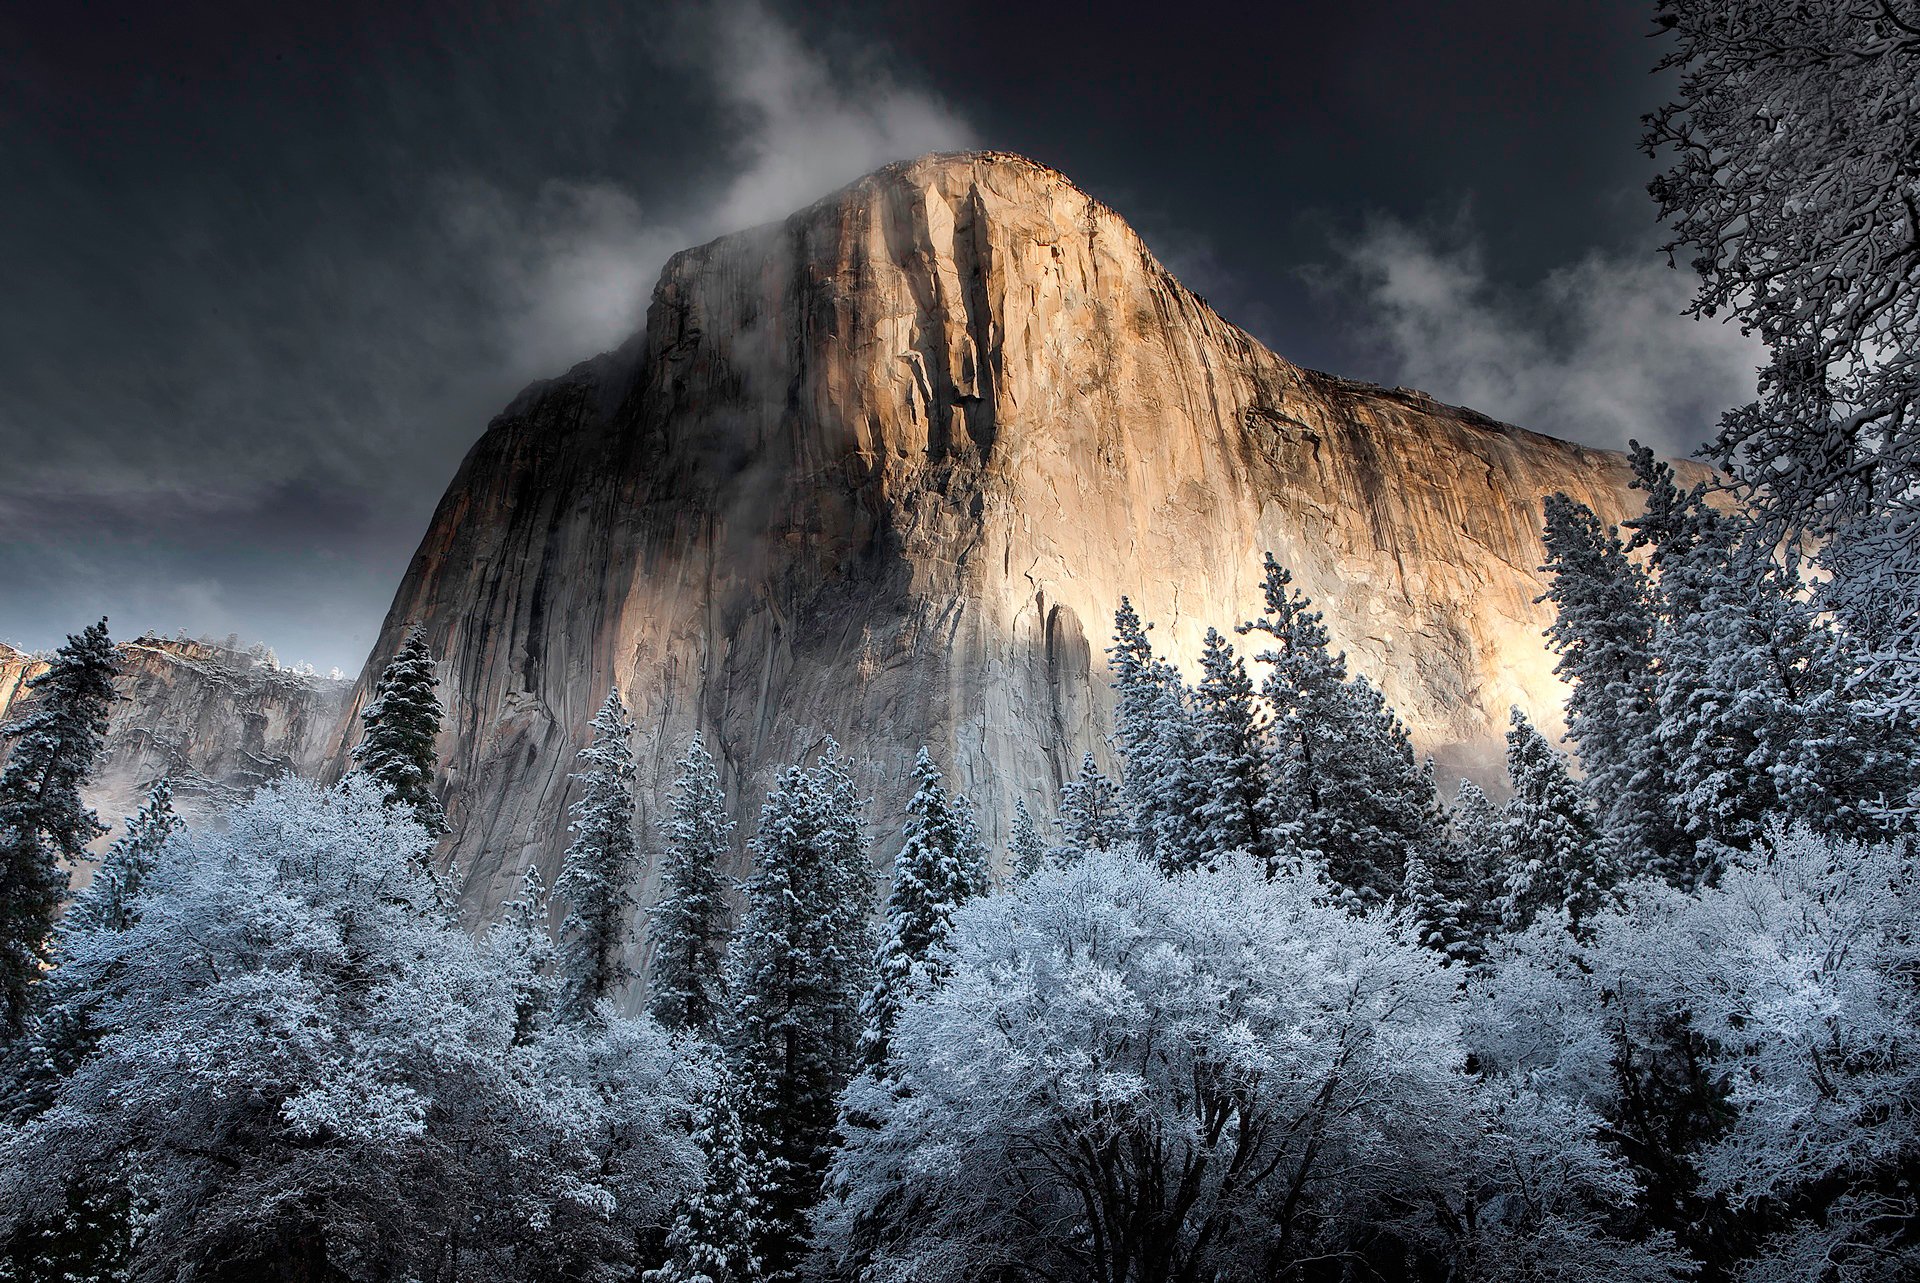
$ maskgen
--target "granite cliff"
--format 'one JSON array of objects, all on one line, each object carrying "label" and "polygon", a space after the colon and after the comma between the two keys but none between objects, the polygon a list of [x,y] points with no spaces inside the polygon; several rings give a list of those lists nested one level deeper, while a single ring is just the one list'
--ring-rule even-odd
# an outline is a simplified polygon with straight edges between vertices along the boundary
[{"label": "granite cliff", "polygon": [[[188,819],[201,819],[267,781],[289,772],[312,776],[324,769],[352,684],[280,667],[264,652],[205,642],[144,636],[115,646],[120,669],[105,748],[84,794],[104,822],[115,825],[136,810],[154,782],[166,775],[174,780],[176,809]],[[11,719],[33,697],[25,683],[45,668],[44,662],[0,643],[0,723]]]},{"label": "granite cliff", "polygon": [[443,760],[453,848],[475,907],[491,908],[529,859],[552,873],[563,846],[573,756],[610,682],[626,693],[637,720],[643,820],[650,841],[683,744],[700,728],[717,754],[747,832],[771,774],[836,738],[862,766],[879,858],[894,848],[914,750],[928,744],[1000,839],[1016,797],[1046,818],[1060,781],[1110,727],[1103,650],[1119,596],[1130,594],[1166,652],[1189,662],[1207,625],[1230,626],[1253,611],[1264,550],[1291,566],[1357,669],[1374,677],[1447,773],[1496,774],[1509,704],[1555,727],[1562,695],[1541,640],[1541,497],[1562,489],[1616,521],[1632,510],[1623,458],[1504,425],[1403,389],[1386,390],[1295,367],[1222,318],[1166,271],[1122,219],[1054,172],[1014,155],[935,155],[883,169],[781,222],[679,253],[663,270],[640,336],[520,395],[489,427],[460,468],[413,559],[351,702],[356,710],[408,626],[421,624],[443,665]]}]

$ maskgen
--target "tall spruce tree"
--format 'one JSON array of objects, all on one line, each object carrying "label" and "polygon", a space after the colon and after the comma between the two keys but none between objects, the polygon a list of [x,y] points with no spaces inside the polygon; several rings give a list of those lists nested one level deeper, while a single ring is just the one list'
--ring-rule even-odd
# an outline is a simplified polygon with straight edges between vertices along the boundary
[{"label": "tall spruce tree", "polygon": [[1874,690],[1847,638],[1813,610],[1794,563],[1783,561],[1747,516],[1710,505],[1704,486],[1680,489],[1670,468],[1639,447],[1632,454],[1637,486],[1648,492],[1647,512],[1633,526],[1657,569],[1655,733],[1688,846],[1676,880],[1687,886],[1711,879],[1727,852],[1750,847],[1766,830],[1770,817],[1790,815],[1822,832],[1871,839],[1904,826],[1884,804],[1915,786],[1916,734],[1914,721],[1896,701]]},{"label": "tall spruce tree", "polygon": [[434,789],[436,745],[443,713],[435,692],[434,659],[420,627],[409,630],[401,646],[376,683],[370,701],[360,714],[364,734],[350,755],[357,768],[377,783],[388,806],[405,806],[431,838],[447,832],[444,811]]},{"label": "tall spruce tree", "polygon": [[915,763],[916,792],[909,803],[904,845],[895,860],[885,928],[875,960],[873,985],[862,1004],[861,1058],[869,1066],[883,1066],[893,1023],[918,973],[938,973],[937,951],[945,944],[956,908],[985,887],[964,814],[944,788],[942,775],[923,746]]},{"label": "tall spruce tree", "polygon": [[660,900],[650,912],[653,952],[649,1008],[663,1026],[713,1038],[724,1003],[727,909],[722,869],[730,853],[733,828],[715,763],[697,732],[681,764],[675,788],[668,840],[662,863]]},{"label": "tall spruce tree", "polygon": [[1008,846],[1008,865],[1010,876],[1015,879],[1024,879],[1032,876],[1044,866],[1046,858],[1045,846],[1024,800],[1016,799]]},{"label": "tall spruce tree", "polygon": [[1271,717],[1267,829],[1276,867],[1295,853],[1320,861],[1351,906],[1366,907],[1402,893],[1407,855],[1434,839],[1432,783],[1415,757],[1406,730],[1378,690],[1363,678],[1348,679],[1343,655],[1331,652],[1322,617],[1292,585],[1291,574],[1268,554],[1265,565],[1263,617],[1240,626],[1241,633],[1260,633],[1270,641],[1256,659],[1271,666],[1261,688]]},{"label": "tall spruce tree", "polygon": [[515,1012],[513,1042],[517,1047],[531,1042],[553,1009],[556,978],[553,973],[555,952],[549,925],[549,896],[536,862],[528,862],[518,893],[502,905],[501,916],[490,933],[489,950],[506,974],[513,992]]},{"label": "tall spruce tree", "polygon": [[1477,953],[1503,928],[1506,872],[1499,812],[1483,789],[1472,781],[1462,777],[1446,821],[1446,837],[1458,854],[1457,879],[1448,890],[1459,907]]},{"label": "tall spruce tree", "polygon": [[0,1046],[15,1040],[27,1029],[35,992],[49,964],[58,912],[67,883],[60,861],[75,862],[83,858],[88,842],[107,831],[81,799],[79,790],[91,771],[104,741],[117,666],[105,619],[66,640],[46,669],[27,683],[33,694],[25,714],[0,731],[14,743],[4,771],[0,771]]},{"label": "tall spruce tree", "polygon": [[1193,867],[1202,857],[1199,782],[1194,772],[1195,750],[1191,714],[1185,698],[1185,687],[1174,667],[1154,655],[1148,634],[1152,625],[1141,620],[1129,599],[1123,597],[1115,616],[1114,641],[1108,652],[1116,690],[1116,743],[1123,761],[1122,788],[1129,825],[1143,857],[1154,860],[1170,872]]},{"label": "tall spruce tree", "polygon": [[1514,792],[1501,819],[1502,850],[1508,873],[1503,918],[1508,931],[1523,930],[1542,909],[1563,912],[1575,934],[1607,904],[1614,879],[1584,794],[1571,775],[1564,756],[1545,740],[1517,707],[1512,710],[1508,736],[1507,767]]},{"label": "tall spruce tree", "polygon": [[66,925],[69,930],[98,930],[125,931],[138,919],[139,898],[166,842],[184,826],[172,808],[172,781],[163,777],[153,785],[144,804],[104,855],[90,883],[71,909]]},{"label": "tall spruce tree", "polygon": [[1126,807],[1121,787],[1099,770],[1092,753],[1084,755],[1079,774],[1062,786],[1057,824],[1061,834],[1061,844],[1052,852],[1055,863],[1073,864],[1090,852],[1114,849],[1126,836]]},{"label": "tall spruce tree", "polygon": [[1545,571],[1553,577],[1544,599],[1552,602],[1556,615],[1546,634],[1558,657],[1555,671],[1571,688],[1566,702],[1568,735],[1578,751],[1587,789],[1615,862],[1626,870],[1650,872],[1684,884],[1690,880],[1676,806],[1670,794],[1670,772],[1656,725],[1655,617],[1650,579],[1629,557],[1620,536],[1584,505],[1556,492],[1545,500]]},{"label": "tall spruce tree", "polygon": [[834,745],[813,771],[791,767],[768,797],[752,845],[757,867],[746,888],[746,906],[728,958],[731,1007],[722,1032],[727,1065],[739,1085],[743,1125],[762,1139],[769,1176],[762,1206],[767,1230],[761,1257],[767,1279],[793,1278],[804,1256],[809,1215],[835,1142],[838,1095],[855,1066],[859,1008],[871,956],[872,875],[866,861],[859,799]]},{"label": "tall spruce tree", "polygon": [[1203,644],[1200,681],[1191,696],[1197,755],[1193,767],[1199,799],[1196,817],[1200,824],[1199,847],[1209,853],[1240,851],[1264,855],[1271,864],[1275,854],[1267,850],[1265,827],[1267,811],[1266,744],[1253,684],[1242,661],[1219,631],[1209,628]]},{"label": "tall spruce tree", "polygon": [[592,741],[579,755],[585,767],[573,776],[581,788],[570,829],[573,834],[553,890],[571,909],[562,925],[558,952],[561,1014],[572,1021],[590,1017],[598,1003],[613,996],[632,975],[625,962],[630,910],[636,904],[632,885],[640,867],[635,831],[634,766],[631,744],[633,725],[617,689],[612,689],[592,724]]},{"label": "tall spruce tree", "polygon": [[705,1182],[679,1211],[667,1237],[667,1259],[661,1266],[642,1275],[643,1283],[760,1283],[768,1277],[764,1256],[773,1228],[767,1217],[767,1197],[775,1185],[772,1166],[761,1141],[742,1114],[740,1092],[723,1067],[702,1099],[696,1138],[705,1160]]}]

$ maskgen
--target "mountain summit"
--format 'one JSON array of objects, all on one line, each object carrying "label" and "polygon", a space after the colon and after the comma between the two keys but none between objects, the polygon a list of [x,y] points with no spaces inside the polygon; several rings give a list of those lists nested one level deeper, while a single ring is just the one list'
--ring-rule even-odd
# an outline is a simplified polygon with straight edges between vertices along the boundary
[{"label": "mountain summit", "polygon": [[356,709],[410,626],[419,624],[442,662],[448,811],[470,901],[494,904],[534,859],[551,875],[565,844],[569,775],[595,709],[616,684],[633,706],[645,822],[658,817],[685,741],[702,729],[733,795],[750,810],[779,768],[839,741],[862,766],[880,851],[894,846],[917,748],[926,743],[999,838],[1018,798],[1043,817],[1085,749],[1104,756],[1111,701],[1103,651],[1120,596],[1130,595],[1165,654],[1190,662],[1209,624],[1225,630],[1256,612],[1262,553],[1271,549],[1315,601],[1354,668],[1375,680],[1444,770],[1495,771],[1510,704],[1553,726],[1563,694],[1542,641],[1541,498],[1561,489],[1615,521],[1631,511],[1622,457],[1519,430],[1406,390],[1389,391],[1295,367],[1222,318],[1165,270],[1123,219],[1054,171],[1012,154],[938,154],[884,168],[784,220],[677,254],[660,275],[643,334],[520,395],[489,427],[460,468],[404,578],[356,693]]}]

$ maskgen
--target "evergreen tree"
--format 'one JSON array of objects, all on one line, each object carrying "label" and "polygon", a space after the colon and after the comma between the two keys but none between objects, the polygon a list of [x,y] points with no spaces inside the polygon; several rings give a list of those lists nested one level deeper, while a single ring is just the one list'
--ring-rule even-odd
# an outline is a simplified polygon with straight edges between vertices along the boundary
[{"label": "evergreen tree", "polygon": [[1201,658],[1201,681],[1191,697],[1197,754],[1194,769],[1200,801],[1196,817],[1202,826],[1198,846],[1208,853],[1236,851],[1265,852],[1266,752],[1254,688],[1244,664],[1217,630],[1207,630]]},{"label": "evergreen tree", "polygon": [[741,1114],[739,1094],[723,1069],[703,1100],[695,1138],[705,1159],[705,1182],[680,1210],[667,1237],[667,1259],[663,1265],[642,1275],[643,1283],[759,1283],[768,1277],[762,1257],[771,1229],[766,1216],[766,1195],[773,1186],[772,1169],[760,1142]]},{"label": "evergreen tree", "polygon": [[1687,887],[1712,878],[1728,853],[1748,848],[1763,834],[1771,816],[1790,815],[1828,834],[1872,838],[1901,826],[1884,803],[1904,797],[1915,785],[1916,737],[1914,720],[1870,685],[1846,638],[1812,610],[1804,583],[1745,516],[1709,505],[1704,487],[1678,488],[1671,469],[1640,447],[1633,454],[1637,485],[1648,492],[1647,514],[1633,525],[1659,571],[1655,734],[1688,847],[1674,879]]},{"label": "evergreen tree", "polygon": [[1499,812],[1483,790],[1471,780],[1461,778],[1446,823],[1446,837],[1457,855],[1457,877],[1448,890],[1458,905],[1477,954],[1503,926],[1506,874]]},{"label": "evergreen tree", "polygon": [[649,1010],[665,1027],[714,1037],[724,1002],[724,970],[727,911],[722,868],[730,853],[733,827],[715,763],[697,732],[680,766],[666,851],[663,859],[661,899],[651,912],[654,949]]},{"label": "evergreen tree", "polygon": [[[171,783],[163,779],[154,785],[146,802],[104,856],[90,883],[69,911],[58,930],[59,955],[67,955],[88,933],[124,933],[139,920],[141,895],[167,841],[183,827],[171,808]],[[95,997],[86,984],[74,981],[69,968],[59,967],[46,980],[38,1022],[29,1040],[31,1065],[22,1073],[18,1106],[30,1115],[46,1105],[56,1084],[91,1050],[98,1036],[94,1018]]]},{"label": "evergreen tree", "polygon": [[1076,862],[1090,852],[1112,850],[1122,841],[1125,833],[1125,806],[1122,788],[1099,770],[1091,751],[1083,755],[1080,773],[1061,787],[1060,812],[1055,824],[1061,829],[1062,843],[1053,853],[1056,864],[1070,864]]},{"label": "evergreen tree", "polygon": [[1367,907],[1401,893],[1408,853],[1434,839],[1432,782],[1416,760],[1408,734],[1379,691],[1363,678],[1347,678],[1344,656],[1331,652],[1325,626],[1309,600],[1291,587],[1291,575],[1268,554],[1264,584],[1265,614],[1239,631],[1266,635],[1271,645],[1256,657],[1271,667],[1261,689],[1271,717],[1267,830],[1276,869],[1289,850],[1321,862],[1352,907]]},{"label": "evergreen tree", "polygon": [[1445,892],[1424,851],[1416,850],[1408,855],[1401,897],[1416,942],[1450,960],[1473,960],[1475,953],[1473,933],[1466,922],[1463,907]]},{"label": "evergreen tree", "polygon": [[1171,871],[1193,867],[1202,856],[1201,832],[1196,813],[1201,800],[1194,765],[1193,727],[1182,680],[1172,666],[1154,656],[1148,635],[1151,625],[1143,622],[1125,596],[1116,612],[1114,641],[1108,652],[1116,691],[1116,743],[1123,761],[1122,790],[1128,822],[1141,854]]},{"label": "evergreen tree", "polygon": [[559,963],[562,1014],[573,1021],[589,1017],[597,1003],[612,996],[631,975],[625,962],[630,910],[635,903],[632,885],[640,864],[634,830],[634,767],[631,745],[633,725],[616,688],[593,720],[591,744],[579,754],[586,767],[572,777],[581,784],[581,796],[572,808],[574,840],[566,852],[553,891],[571,906],[560,932]]},{"label": "evergreen tree", "polygon": [[1024,800],[1016,799],[1015,810],[1010,832],[1008,852],[1008,866],[1013,879],[1024,879],[1032,876],[1044,866],[1046,857],[1045,847]]},{"label": "evergreen tree", "polygon": [[1556,492],[1545,503],[1546,572],[1554,577],[1544,599],[1552,602],[1556,616],[1546,635],[1559,657],[1555,671],[1571,688],[1566,702],[1568,735],[1578,750],[1586,786],[1617,864],[1624,868],[1650,871],[1684,883],[1685,858],[1656,719],[1654,640],[1655,622],[1649,578],[1629,557],[1621,538],[1584,505]]},{"label": "evergreen tree", "polygon": [[768,797],[752,847],[757,867],[746,888],[746,908],[729,955],[729,989],[734,1003],[722,1033],[728,1067],[740,1088],[743,1125],[763,1140],[769,1175],[764,1204],[767,1227],[762,1260],[768,1279],[791,1278],[805,1251],[808,1216],[835,1143],[838,1093],[850,1077],[856,1056],[859,1008],[873,946],[868,921],[873,899],[856,793],[835,745],[813,771],[791,767]]},{"label": "evergreen tree", "polygon": [[4,770],[0,772],[0,1046],[20,1036],[27,1028],[34,992],[50,961],[55,924],[67,880],[59,862],[83,859],[88,842],[106,831],[79,795],[104,741],[117,663],[104,619],[76,635],[70,635],[45,671],[27,683],[35,695],[27,712],[0,732],[14,742]]},{"label": "evergreen tree", "polygon": [[945,943],[956,908],[983,889],[963,816],[945,790],[942,775],[923,746],[915,762],[916,792],[909,804],[904,845],[895,860],[892,886],[887,905],[887,923],[876,958],[874,983],[862,1005],[861,1057],[868,1066],[884,1065],[891,1027],[918,973],[937,973],[937,952]]},{"label": "evergreen tree", "polygon": [[440,730],[442,711],[434,691],[439,682],[434,673],[434,660],[420,627],[412,628],[374,687],[370,701],[360,714],[364,734],[350,754],[357,769],[377,782],[388,805],[405,806],[431,838],[447,832],[444,813],[434,789],[436,759],[435,744]]},{"label": "evergreen tree", "polygon": [[1501,820],[1502,850],[1508,873],[1503,916],[1508,931],[1523,930],[1543,908],[1565,913],[1572,930],[1579,935],[1584,923],[1606,906],[1613,880],[1585,797],[1569,771],[1564,757],[1543,738],[1517,707],[1512,710],[1506,763],[1514,792]]},{"label": "evergreen tree", "polygon": [[66,929],[125,931],[137,919],[139,897],[164,845],[182,826],[172,807],[172,782],[164,778],[155,783],[140,811],[128,821],[123,834],[108,848],[88,886],[70,911]]},{"label": "evergreen tree", "polygon": [[537,864],[529,861],[517,896],[505,903],[490,938],[490,951],[506,974],[514,995],[514,1045],[524,1045],[531,1041],[553,1007],[555,983],[553,973],[555,952],[549,928],[549,897]]}]

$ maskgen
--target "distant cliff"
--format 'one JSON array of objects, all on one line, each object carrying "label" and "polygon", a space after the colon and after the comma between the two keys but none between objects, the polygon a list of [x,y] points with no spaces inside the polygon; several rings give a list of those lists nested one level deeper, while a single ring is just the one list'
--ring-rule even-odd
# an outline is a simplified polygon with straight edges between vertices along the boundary
[{"label": "distant cliff", "polygon": [[[338,734],[351,683],[281,668],[262,653],[191,641],[144,637],[116,646],[120,671],[105,751],[85,794],[105,823],[115,824],[136,809],[154,782],[165,775],[174,779],[177,810],[196,820],[262,783],[286,773],[316,774]],[[32,694],[24,684],[46,664],[0,643],[0,722],[15,717]]]},{"label": "distant cliff", "polygon": [[1222,318],[1168,273],[1121,218],[1054,172],[1013,155],[931,156],[881,170],[788,219],[678,254],[661,274],[643,335],[517,398],[475,445],[436,511],[353,696],[357,708],[409,625],[422,624],[441,664],[448,715],[442,745],[453,846],[474,904],[493,905],[530,859],[552,872],[563,847],[573,756],[609,683],[626,693],[637,717],[644,819],[652,833],[683,745],[697,728],[709,736],[747,826],[774,771],[839,739],[873,794],[877,857],[894,847],[915,749],[927,743],[1001,837],[1016,798],[1050,817],[1057,787],[1087,748],[1103,754],[1111,703],[1103,652],[1119,596],[1130,594],[1168,653],[1190,662],[1208,624],[1228,628],[1256,611],[1261,553],[1271,548],[1319,605],[1354,666],[1378,682],[1444,770],[1496,774],[1509,704],[1554,727],[1562,695],[1542,643],[1541,498],[1562,489],[1616,521],[1633,510],[1622,457],[1520,430],[1406,390],[1384,390],[1295,367]]}]

